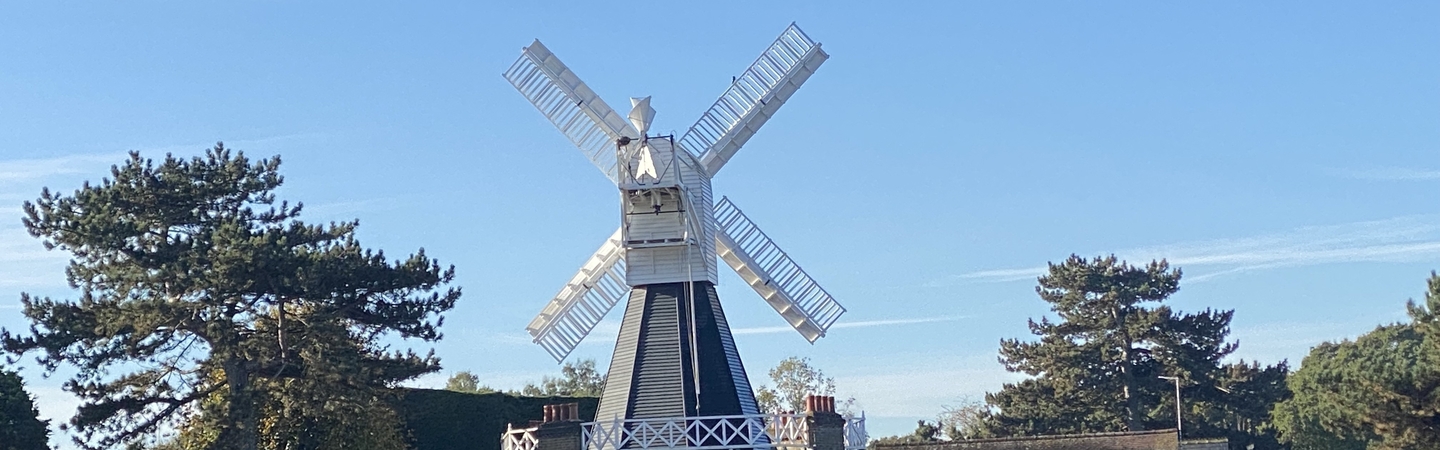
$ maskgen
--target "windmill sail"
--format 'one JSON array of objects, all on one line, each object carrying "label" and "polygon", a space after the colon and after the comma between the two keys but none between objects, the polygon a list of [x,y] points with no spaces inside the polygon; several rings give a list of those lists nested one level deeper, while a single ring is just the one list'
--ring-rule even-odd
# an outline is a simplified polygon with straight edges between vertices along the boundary
[{"label": "windmill sail", "polygon": [[811,343],[824,336],[827,330],[846,310],[772,241],[727,198],[723,198],[713,209],[719,232],[717,236],[717,254],[793,327]]},{"label": "windmill sail", "polygon": [[520,92],[603,172],[613,183],[618,179],[614,142],[623,136],[634,138],[642,137],[624,117],[618,114],[586,85],[545,46],[537,40],[523,50],[521,57],[502,75]]},{"label": "windmill sail", "polygon": [[631,288],[625,281],[624,249],[621,244],[621,234],[618,229],[587,261],[578,272],[526,327],[535,342],[541,346],[558,361],[562,361],[622,298],[626,298]]},{"label": "windmill sail", "polygon": [[[648,98],[632,98],[630,113],[622,117],[603,102],[537,40],[503,75],[613,181],[620,196],[620,230],[609,238],[527,327],[529,334],[556,360],[563,361],[624,297],[627,301],[594,424],[586,428],[587,435],[601,436],[599,447],[619,449],[655,447],[655,432],[694,439],[665,445],[698,448],[769,448],[780,442],[766,435],[758,406],[716,289],[718,257],[732,268],[801,335],[813,344],[847,311],[726,198],[713,206],[711,179],[829,56],[792,23],[677,142],[673,136],[646,136],[656,115]],[[650,430],[651,423],[666,422],[666,430]],[[705,436],[689,436],[696,425]]]},{"label": "windmill sail", "polygon": [[793,22],[742,75],[736,78],[730,87],[685,134],[680,141],[683,147],[699,155],[708,172],[713,176],[795,92],[829,56]]}]

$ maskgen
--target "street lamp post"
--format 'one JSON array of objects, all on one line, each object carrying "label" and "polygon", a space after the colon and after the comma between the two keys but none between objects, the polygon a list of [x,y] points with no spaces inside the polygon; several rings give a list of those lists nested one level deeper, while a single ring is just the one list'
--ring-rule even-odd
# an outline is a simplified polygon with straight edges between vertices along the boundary
[{"label": "street lamp post", "polygon": [[1177,438],[1183,438],[1183,424],[1181,420],[1181,406],[1180,377],[1160,376],[1157,378],[1173,381],[1175,385],[1176,403]]}]

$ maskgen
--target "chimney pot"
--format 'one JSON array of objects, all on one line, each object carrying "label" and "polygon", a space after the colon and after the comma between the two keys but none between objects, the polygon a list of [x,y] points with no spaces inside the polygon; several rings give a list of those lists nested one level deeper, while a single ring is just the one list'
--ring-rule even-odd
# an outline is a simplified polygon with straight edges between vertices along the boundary
[{"label": "chimney pot", "polygon": [[578,407],[578,403],[566,403],[564,404],[556,404],[544,405],[543,423],[563,421],[574,421],[579,420]]}]

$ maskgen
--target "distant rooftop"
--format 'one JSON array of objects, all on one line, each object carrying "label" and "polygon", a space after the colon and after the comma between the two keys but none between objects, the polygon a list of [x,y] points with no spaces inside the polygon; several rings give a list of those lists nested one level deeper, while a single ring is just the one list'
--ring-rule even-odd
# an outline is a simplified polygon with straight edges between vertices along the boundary
[{"label": "distant rooftop", "polygon": [[1175,429],[1149,431],[1097,433],[985,439],[943,441],[926,443],[872,444],[871,449],[896,450],[1147,450],[1176,450],[1180,447]]}]

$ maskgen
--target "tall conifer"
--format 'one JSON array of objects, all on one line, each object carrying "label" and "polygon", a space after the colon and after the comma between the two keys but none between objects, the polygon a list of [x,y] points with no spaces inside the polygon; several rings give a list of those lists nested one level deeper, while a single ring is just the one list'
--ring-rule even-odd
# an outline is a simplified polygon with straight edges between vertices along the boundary
[{"label": "tall conifer", "polygon": [[[1283,398],[1285,365],[1263,368],[1250,363],[1225,364],[1221,361],[1238,347],[1226,340],[1233,311],[1206,310],[1191,314],[1177,312],[1162,303],[1178,290],[1182,273],[1161,259],[1137,268],[1111,256],[1088,259],[1072,256],[1060,264],[1051,264],[1035,290],[1059,318],[1028,322],[1037,341],[1006,339],[1001,341],[1000,360],[1008,370],[1029,375],[1030,379],[1004,385],[1001,391],[987,395],[987,401],[995,411],[986,421],[986,434],[1002,436],[1127,431],[1175,427],[1174,386],[1159,376],[1181,377],[1187,436],[1222,435],[1251,429],[1268,418],[1268,405]],[[1224,389],[1240,388],[1265,394],[1263,400],[1224,395]]]},{"label": "tall conifer", "polygon": [[[396,262],[361,246],[354,235],[357,222],[312,225],[298,220],[302,205],[276,201],[275,191],[281,184],[279,156],[255,162],[218,144],[203,156],[187,159],[168,156],[157,165],[135,153],[99,184],[87,184],[69,196],[45,190],[37,201],[24,204],[27,230],[50,248],[72,253],[66,277],[79,292],[78,301],[23,296],[24,314],[33,322],[27,334],[4,333],[4,347],[13,352],[40,351],[39,362],[51,370],[63,364],[78,369],[64,388],[84,400],[71,422],[87,446],[112,447],[141,438],[188,413],[205,414],[214,432],[206,447],[251,450],[260,446],[260,433],[282,424],[261,420],[262,411],[303,411],[330,407],[328,393],[362,399],[369,390],[439,369],[434,356],[386,352],[379,341],[387,336],[431,341],[440,338],[441,314],[453,307],[461,291],[448,287],[455,273],[419,252]],[[287,392],[311,396],[290,401]]]}]

